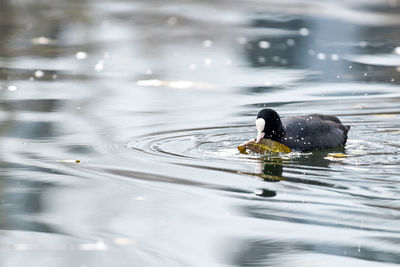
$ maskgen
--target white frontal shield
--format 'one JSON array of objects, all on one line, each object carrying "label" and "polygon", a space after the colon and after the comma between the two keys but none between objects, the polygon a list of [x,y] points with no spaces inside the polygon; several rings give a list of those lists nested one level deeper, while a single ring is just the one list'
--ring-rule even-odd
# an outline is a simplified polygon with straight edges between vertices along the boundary
[{"label": "white frontal shield", "polygon": [[265,126],[265,120],[261,118],[258,118],[256,121],[256,126],[258,134],[257,135],[256,142],[258,143],[265,135],[264,131],[263,133]]}]

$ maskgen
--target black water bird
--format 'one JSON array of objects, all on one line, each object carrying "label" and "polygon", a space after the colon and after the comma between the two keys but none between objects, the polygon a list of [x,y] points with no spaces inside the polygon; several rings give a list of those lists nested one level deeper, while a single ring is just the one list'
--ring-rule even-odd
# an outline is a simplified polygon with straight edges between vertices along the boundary
[{"label": "black water bird", "polygon": [[263,138],[268,138],[283,144],[294,150],[303,151],[318,149],[326,149],[344,146],[347,140],[347,134],[351,126],[343,125],[337,117],[333,116],[317,114],[313,114],[296,116],[280,117],[277,112],[271,109],[263,109],[258,113],[256,121],[256,126],[258,133],[256,140],[257,144]]}]

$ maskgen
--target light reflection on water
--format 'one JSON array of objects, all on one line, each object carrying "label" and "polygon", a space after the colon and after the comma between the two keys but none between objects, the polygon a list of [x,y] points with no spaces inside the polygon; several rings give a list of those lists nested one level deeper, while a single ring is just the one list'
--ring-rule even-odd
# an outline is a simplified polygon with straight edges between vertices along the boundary
[{"label": "light reflection on water", "polygon": [[[17,266],[30,262],[30,266],[223,266],[302,266],[339,265],[388,266],[400,263],[399,193],[400,171],[399,47],[400,3],[396,1],[342,3],[297,1],[223,1],[213,2],[195,1],[99,2],[85,1],[41,3],[0,1],[0,230],[0,261],[3,266]],[[282,115],[317,112],[336,115],[352,127],[346,148],[276,156],[240,155],[235,146],[254,136],[253,117],[264,106],[273,107]]]}]

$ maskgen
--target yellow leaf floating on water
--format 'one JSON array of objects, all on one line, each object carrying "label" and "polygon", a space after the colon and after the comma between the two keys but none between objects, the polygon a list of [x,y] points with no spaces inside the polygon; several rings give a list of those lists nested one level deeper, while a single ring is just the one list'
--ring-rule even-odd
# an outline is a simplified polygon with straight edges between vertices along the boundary
[{"label": "yellow leaf floating on water", "polygon": [[248,153],[246,151],[246,147],[243,145],[239,145],[238,148],[239,152],[243,154],[244,154]]},{"label": "yellow leaf floating on water", "polygon": [[349,155],[341,153],[329,153],[328,156],[337,157],[341,158],[345,157],[349,157]]},{"label": "yellow leaf floating on water", "polygon": [[78,159],[77,160],[73,160],[67,159],[65,160],[57,160],[57,162],[64,163],[81,163],[82,161]]},{"label": "yellow leaf floating on water", "polygon": [[259,154],[276,153],[289,153],[293,151],[290,148],[285,145],[275,141],[268,139],[263,138],[259,143],[257,143],[253,140],[251,140],[243,144],[238,146],[238,151],[239,149],[240,153],[246,154],[248,149],[249,150],[253,152]]},{"label": "yellow leaf floating on water", "polygon": [[346,157],[349,157],[349,155],[341,153],[329,153],[328,156],[327,156],[323,158],[329,160],[334,161],[344,161]]}]

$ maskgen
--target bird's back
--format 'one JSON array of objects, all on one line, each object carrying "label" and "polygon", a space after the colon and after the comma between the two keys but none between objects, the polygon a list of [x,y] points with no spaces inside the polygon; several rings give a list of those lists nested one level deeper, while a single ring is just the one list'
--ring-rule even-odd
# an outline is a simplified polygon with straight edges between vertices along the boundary
[{"label": "bird's back", "polygon": [[338,117],[318,114],[311,114],[308,115],[284,117],[281,119],[285,133],[282,143],[295,150],[299,150],[303,151],[308,150],[339,147],[345,145],[347,138],[347,133],[350,127],[343,125]]}]

